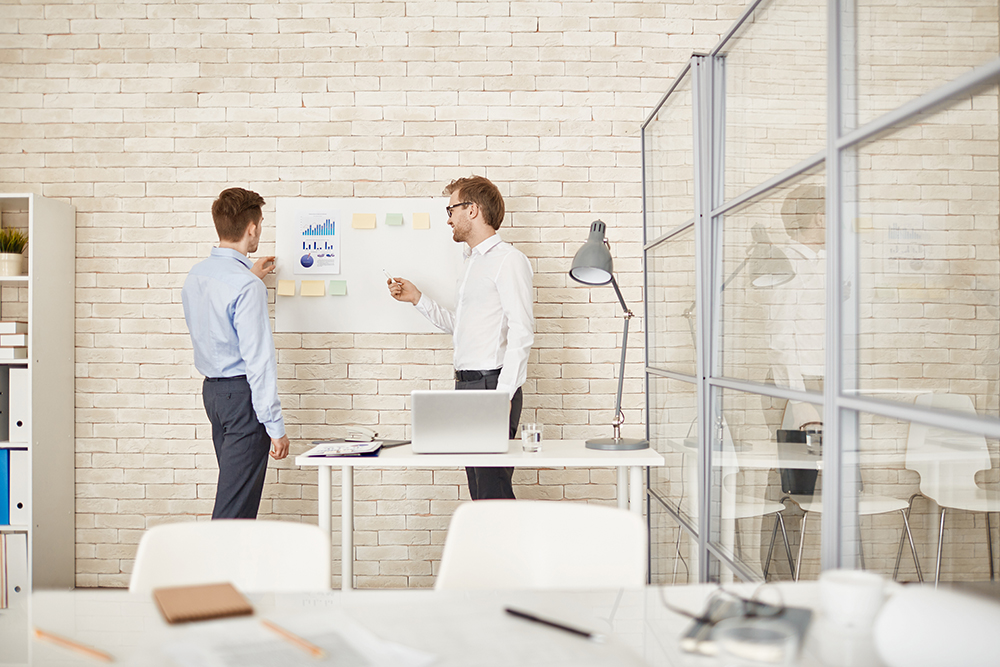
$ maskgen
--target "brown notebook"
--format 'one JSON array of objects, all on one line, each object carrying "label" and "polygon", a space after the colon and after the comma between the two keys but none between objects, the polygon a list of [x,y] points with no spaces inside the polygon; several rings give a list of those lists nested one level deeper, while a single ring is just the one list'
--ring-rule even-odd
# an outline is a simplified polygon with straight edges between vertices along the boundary
[{"label": "brown notebook", "polygon": [[229,583],[161,588],[153,590],[153,596],[167,623],[176,623],[252,614],[254,609],[247,599]]}]

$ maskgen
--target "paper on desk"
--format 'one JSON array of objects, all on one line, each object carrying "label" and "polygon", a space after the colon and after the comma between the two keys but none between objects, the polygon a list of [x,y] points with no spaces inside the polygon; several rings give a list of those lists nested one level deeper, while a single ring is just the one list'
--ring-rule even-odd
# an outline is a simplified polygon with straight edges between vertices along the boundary
[{"label": "paper on desk", "polygon": [[341,613],[333,612],[275,619],[277,624],[327,651],[324,658],[316,658],[266,629],[256,618],[208,623],[191,627],[175,641],[164,647],[164,651],[179,665],[186,667],[285,667],[291,665],[350,667],[425,667],[436,661],[436,656],[379,638]]},{"label": "paper on desk", "polygon": [[382,445],[382,441],[377,440],[368,442],[349,442],[341,441],[319,442],[311,449],[303,454],[308,457],[323,457],[336,456],[355,455],[371,453],[379,450]]}]

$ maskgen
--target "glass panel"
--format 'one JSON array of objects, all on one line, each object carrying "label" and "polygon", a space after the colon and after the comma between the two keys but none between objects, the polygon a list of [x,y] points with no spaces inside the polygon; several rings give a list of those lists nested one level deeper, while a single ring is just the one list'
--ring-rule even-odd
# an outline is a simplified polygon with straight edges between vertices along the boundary
[{"label": "glass panel", "polygon": [[[1000,441],[949,429],[904,422],[863,413],[859,417],[859,452],[846,460],[860,475],[860,495],[845,493],[845,508],[850,507],[853,495],[858,498],[855,508],[845,519],[845,553],[856,553],[855,565],[892,577],[897,557],[900,563],[898,577],[902,581],[917,581],[916,569],[905,532],[903,513],[911,496],[920,494],[913,502],[909,524],[924,579],[933,582],[941,511],[945,518],[941,567],[941,581],[982,581],[990,579],[990,566],[986,510],[996,512],[1000,504],[996,495],[1000,490],[1000,469],[995,462],[1000,454]],[[983,413],[985,399],[962,394],[922,393],[910,399],[923,408],[961,413]],[[859,521],[860,531],[846,528],[856,526]],[[856,545],[860,535],[861,551]]]},{"label": "glass panel", "polygon": [[725,73],[725,198],[730,199],[824,149],[826,132],[826,3],[776,0],[758,8],[723,49]]},{"label": "glass panel", "polygon": [[994,59],[1000,49],[998,4],[996,0],[856,0],[857,19],[853,21],[857,36],[857,79],[859,124],[863,124],[955,78],[971,69]]},{"label": "glass panel", "polygon": [[998,167],[1000,152],[997,117],[999,88],[990,86],[858,147],[858,193],[857,244],[859,255],[858,385],[861,392],[891,400],[910,401],[916,392],[958,393],[973,396],[981,413],[997,416],[1000,405],[1000,255],[1000,205]]},{"label": "glass panel", "polygon": [[[760,577],[789,577],[793,568],[778,518],[784,519],[785,506],[780,502],[791,491],[807,490],[811,493],[814,489],[782,488],[787,477],[804,487],[811,477],[814,484],[821,457],[807,452],[804,443],[778,443],[777,439],[787,401],[731,390],[717,389],[722,419],[714,430],[712,464],[712,512],[713,524],[712,541],[734,560]],[[795,527],[795,523],[786,523],[787,532]],[[807,471],[807,475],[796,475],[793,471]]]},{"label": "glass panel", "polygon": [[824,172],[819,169],[777,188],[725,216],[723,234],[723,270],[721,344],[722,374],[728,377],[822,393],[825,357],[825,213]]},{"label": "glass panel", "polygon": [[696,417],[697,409],[696,385],[692,382],[687,382],[649,375],[649,430],[651,446],[665,457],[665,466],[651,468],[651,490],[666,504],[681,515],[693,528],[697,529],[697,447],[698,429]]},{"label": "glass panel", "polygon": [[694,149],[692,105],[692,77],[689,69],[644,131],[643,161],[645,184],[645,208],[646,242],[651,242],[665,233],[693,219],[694,215],[694,174],[693,157]]},{"label": "glass panel", "polygon": [[647,365],[693,376],[696,372],[695,346],[697,326],[695,307],[696,286],[694,226],[646,251],[648,289],[647,300],[647,315],[649,322]]},{"label": "glass panel", "polygon": [[654,497],[651,506],[652,561],[651,565],[652,581],[653,585],[667,585],[697,583],[698,578],[697,547],[696,539],[675,520]]}]

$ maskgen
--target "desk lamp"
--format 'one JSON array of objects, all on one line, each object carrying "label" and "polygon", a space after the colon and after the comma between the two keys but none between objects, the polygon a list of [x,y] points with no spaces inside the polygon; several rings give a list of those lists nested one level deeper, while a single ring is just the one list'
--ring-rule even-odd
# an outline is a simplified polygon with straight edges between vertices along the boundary
[{"label": "desk lamp", "polygon": [[613,264],[609,245],[605,237],[606,224],[597,219],[591,225],[588,241],[576,253],[569,274],[574,280],[583,284],[595,286],[611,283],[624,311],[624,328],[621,359],[612,438],[595,438],[586,441],[586,448],[602,450],[635,450],[648,448],[648,441],[644,439],[621,438],[620,428],[624,421],[624,415],[621,409],[629,321],[634,314],[628,309],[613,275]]}]

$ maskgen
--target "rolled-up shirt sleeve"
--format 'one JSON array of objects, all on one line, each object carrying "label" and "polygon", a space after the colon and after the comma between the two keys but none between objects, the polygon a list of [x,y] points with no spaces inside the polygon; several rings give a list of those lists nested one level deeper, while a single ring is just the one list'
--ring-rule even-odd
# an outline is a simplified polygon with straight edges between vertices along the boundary
[{"label": "rolled-up shirt sleeve", "polygon": [[280,438],[286,434],[277,390],[276,357],[267,309],[267,289],[259,279],[248,283],[234,302],[233,323],[238,335],[240,352],[246,366],[247,379],[251,389],[252,404],[258,421],[264,425],[270,438]]},{"label": "rolled-up shirt sleeve", "polygon": [[507,327],[506,349],[504,354],[501,373],[498,379],[497,390],[506,392],[512,397],[520,386],[525,382],[528,358],[534,339],[533,296],[532,286],[533,274],[529,260],[522,253],[511,253],[504,262],[496,277],[496,284]]}]

